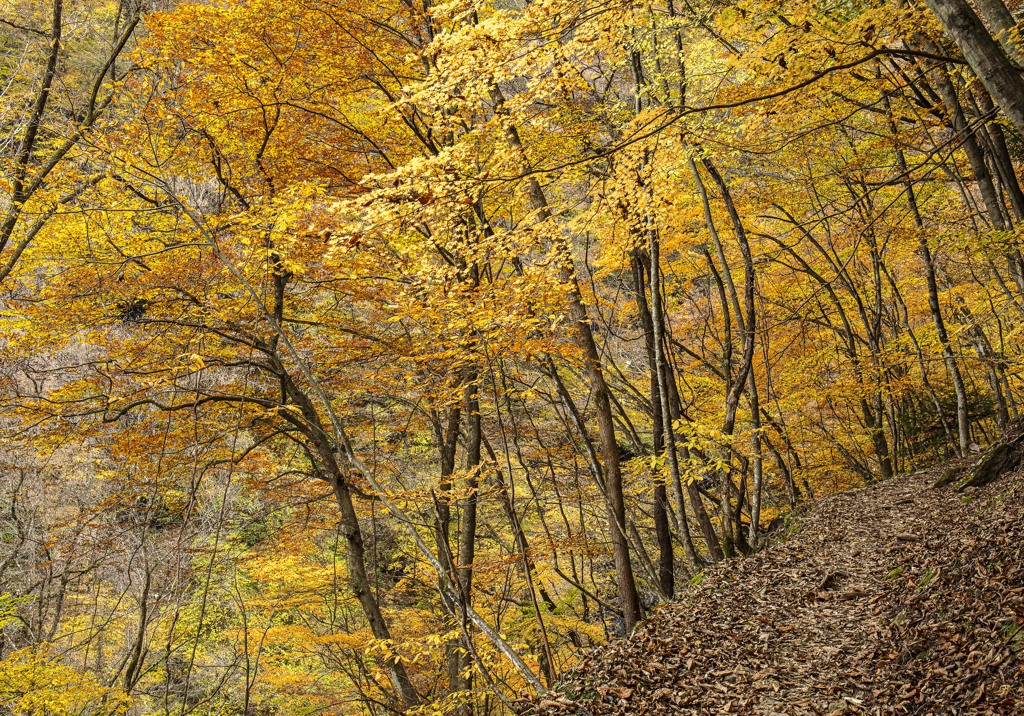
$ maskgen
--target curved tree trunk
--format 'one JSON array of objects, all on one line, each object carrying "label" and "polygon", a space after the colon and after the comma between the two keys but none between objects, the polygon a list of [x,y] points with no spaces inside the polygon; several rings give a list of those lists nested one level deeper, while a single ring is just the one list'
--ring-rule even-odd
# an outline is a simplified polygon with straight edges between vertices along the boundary
[{"label": "curved tree trunk", "polygon": [[[570,246],[563,238],[560,245],[562,278],[568,288],[569,314],[575,330],[575,339],[585,356],[585,369],[598,422],[600,446],[606,493],[606,505],[619,593],[626,631],[631,632],[643,616],[630,556],[626,526],[625,503],[618,447],[609,389],[604,377],[601,359],[576,274]],[[526,192],[530,205],[542,220],[550,218],[550,209],[543,190],[535,177],[530,175],[526,182]],[[507,124],[505,133],[508,144],[520,154],[525,165],[527,159],[515,125]],[[504,97],[496,84],[491,90],[496,112],[500,112],[504,104]]]}]

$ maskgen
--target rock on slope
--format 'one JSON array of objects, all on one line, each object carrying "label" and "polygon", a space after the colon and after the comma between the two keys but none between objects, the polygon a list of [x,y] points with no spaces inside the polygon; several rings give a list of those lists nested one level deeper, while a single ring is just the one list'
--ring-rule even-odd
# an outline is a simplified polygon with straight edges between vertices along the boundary
[{"label": "rock on slope", "polygon": [[967,495],[933,487],[935,472],[904,477],[821,500],[799,524],[798,534],[756,556],[714,567],[678,601],[659,609],[631,638],[592,652],[554,690],[522,710],[528,714],[816,714],[1024,714],[1024,475],[1017,473]]}]

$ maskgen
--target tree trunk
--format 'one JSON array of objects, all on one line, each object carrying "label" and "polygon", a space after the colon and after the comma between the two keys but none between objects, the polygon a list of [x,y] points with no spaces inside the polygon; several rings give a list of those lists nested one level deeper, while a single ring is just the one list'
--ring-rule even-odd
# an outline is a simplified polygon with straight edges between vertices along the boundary
[{"label": "tree trunk", "polygon": [[[626,630],[631,633],[641,618],[642,612],[631,561],[626,530],[625,504],[618,447],[609,390],[603,374],[600,356],[576,275],[570,247],[562,237],[559,248],[561,255],[561,276],[568,289],[569,314],[574,327],[576,343],[582,350],[586,358],[585,371],[590,387],[598,424],[606,493],[606,505],[619,593]],[[530,174],[527,180],[526,192],[529,202],[541,221],[550,218],[550,209],[542,188],[536,178]],[[526,157],[518,132],[514,125],[506,124],[505,132],[508,144],[518,151],[525,165]],[[491,90],[496,112],[500,112],[505,100],[496,84]]]},{"label": "tree trunk", "polygon": [[618,588],[626,631],[631,633],[641,618],[641,608],[630,557],[625,527],[626,523],[625,504],[618,448],[608,388],[601,368],[600,357],[574,274],[570,280],[570,316],[576,327],[577,342],[584,351],[586,358],[586,370],[598,423],[602,462],[604,473],[609,527],[616,570]]},{"label": "tree trunk", "polygon": [[888,98],[883,102],[889,117],[890,129],[896,144],[895,149],[898,170],[904,178],[904,186],[914,222],[918,232],[920,251],[925,270],[929,307],[942,349],[944,360],[951,376],[957,405],[958,453],[961,457],[967,455],[970,442],[970,431],[967,396],[961,372],[950,343],[939,301],[935,267],[916,197],[903,150],[899,143],[896,125],[891,115]]},{"label": "tree trunk", "polygon": [[992,37],[966,0],[925,0],[928,6],[938,18],[950,36],[960,49],[971,68],[996,102],[1019,132],[1024,133],[1024,81],[1003,49]]},{"label": "tree trunk", "polygon": [[[641,325],[644,330],[646,355],[649,368],[650,388],[649,392],[652,408],[652,445],[655,456],[664,450],[664,436],[662,418],[663,405],[659,394],[657,374],[657,362],[654,350],[654,331],[652,317],[646,297],[647,283],[645,279],[645,268],[643,255],[635,250],[631,257],[633,271],[635,298]],[[674,553],[668,514],[668,497],[665,483],[659,479],[654,486],[653,495],[653,518],[659,551],[658,572],[658,579],[661,590],[666,599],[671,599],[674,595]]]},{"label": "tree trunk", "polygon": [[887,480],[893,476],[893,470],[891,457],[889,451],[888,441],[885,434],[884,423],[880,394],[875,394],[875,407],[865,398],[861,400],[862,413],[879,465],[882,480]]},{"label": "tree trunk", "polygon": [[[374,594],[365,566],[365,548],[358,518],[346,480],[341,474],[333,474],[332,483],[341,516],[341,531],[346,541],[346,559],[350,589],[359,602],[365,617],[375,638],[384,641],[390,641],[392,637]],[[419,699],[403,664],[399,661],[386,661],[386,667],[405,707],[415,706]]]},{"label": "tree trunk", "polygon": [[[467,475],[465,488],[466,494],[461,503],[461,511],[457,573],[457,583],[459,598],[463,606],[462,612],[472,604],[472,588],[476,543],[479,473],[481,458],[482,432],[478,387],[475,382],[477,375],[469,375],[469,382],[465,389],[464,410],[466,425],[466,453],[465,466]],[[452,691],[467,691],[471,685],[464,673],[470,663],[467,643],[466,650],[452,649],[448,655],[449,682]],[[471,712],[463,706],[458,713],[467,715]]]},{"label": "tree trunk", "polygon": [[937,89],[945,105],[954,130],[963,137],[963,146],[971,167],[971,171],[978,186],[990,225],[999,230],[1005,230],[1007,225],[991,174],[985,161],[984,153],[973,130],[969,126],[954,85],[944,71],[940,69],[937,81]]},{"label": "tree trunk", "polygon": [[[726,401],[726,415],[723,432],[728,435],[732,435],[739,399],[746,382],[752,409],[753,482],[752,491],[759,512],[762,486],[762,453],[760,437],[760,410],[756,393],[757,389],[753,368],[756,320],[755,293],[755,278],[752,255],[746,232],[728,186],[709,158],[701,161],[719,189],[731,221],[743,261],[744,281],[743,311],[739,311],[739,303],[736,290],[729,277],[730,293],[734,296],[737,319],[743,338],[743,350],[739,373]],[[759,516],[752,508],[749,534],[754,537],[757,533]],[[736,536],[738,546],[742,549],[747,547],[746,538],[738,528]],[[732,275],[723,267],[726,277]],[[724,253],[720,257],[726,267]],[[739,510],[737,506],[736,518],[738,523]],[[720,251],[720,242],[716,241]]]},{"label": "tree trunk", "polygon": [[1009,58],[1019,63],[1022,57],[1020,49],[1016,43],[1012,41],[1011,34],[1016,26],[1016,21],[1011,13],[1002,0],[975,0],[982,17],[988,24],[994,32],[996,38]]},{"label": "tree trunk", "polygon": [[[664,325],[661,301],[660,276],[660,243],[656,231],[649,227],[650,283],[651,307],[656,380],[660,402],[664,406],[669,406],[669,394],[666,382],[667,374],[664,357]],[[677,527],[688,561],[692,567],[697,567],[699,562],[690,533],[683,495],[675,438],[670,411],[662,410],[662,423],[665,442],[665,453],[668,460],[673,489],[677,502],[676,519]]]},{"label": "tree trunk", "polygon": [[440,475],[438,503],[435,528],[438,557],[444,562],[444,555],[450,552],[450,501],[451,477],[454,471],[459,424],[461,420],[461,410],[457,405],[449,410],[446,426],[442,426],[439,415],[435,413],[433,417],[437,443],[440,455]]},{"label": "tree trunk", "polygon": [[[340,515],[341,532],[345,539],[348,580],[352,593],[356,598],[375,638],[382,641],[391,641],[392,635],[378,603],[366,570],[366,558],[365,547],[357,513],[354,506],[346,475],[341,466],[317,412],[308,396],[291,380],[280,361],[275,361],[274,370],[281,379],[283,391],[301,411],[304,421],[297,424],[310,442],[328,477],[334,492]],[[406,707],[416,706],[419,699],[403,663],[397,660],[383,660],[402,703]]]}]

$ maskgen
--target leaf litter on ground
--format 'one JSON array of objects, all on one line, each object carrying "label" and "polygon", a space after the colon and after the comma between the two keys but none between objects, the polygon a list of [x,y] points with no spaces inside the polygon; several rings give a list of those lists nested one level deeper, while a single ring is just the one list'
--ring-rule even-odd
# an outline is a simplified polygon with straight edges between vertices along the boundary
[{"label": "leaf litter on ground", "polygon": [[1017,472],[988,486],[963,493],[932,486],[941,468],[822,498],[801,518],[798,533],[751,557],[718,564],[676,601],[661,607],[630,637],[592,651],[548,693],[522,708],[529,716],[576,714],[755,714],[769,716],[837,716],[848,714],[1024,714],[1024,474]]}]

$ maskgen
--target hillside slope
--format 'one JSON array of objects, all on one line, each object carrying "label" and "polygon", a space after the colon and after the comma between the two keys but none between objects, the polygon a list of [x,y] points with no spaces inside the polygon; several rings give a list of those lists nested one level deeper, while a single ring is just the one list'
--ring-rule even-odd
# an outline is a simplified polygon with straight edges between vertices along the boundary
[{"label": "hillside slope", "polygon": [[936,472],[905,477],[821,500],[797,526],[797,534],[754,557],[715,567],[678,602],[662,607],[632,638],[591,653],[558,688],[525,711],[532,714],[653,714],[657,713],[802,715],[807,714],[1024,714],[1024,475],[1017,473],[983,489],[962,494],[932,487]]}]

